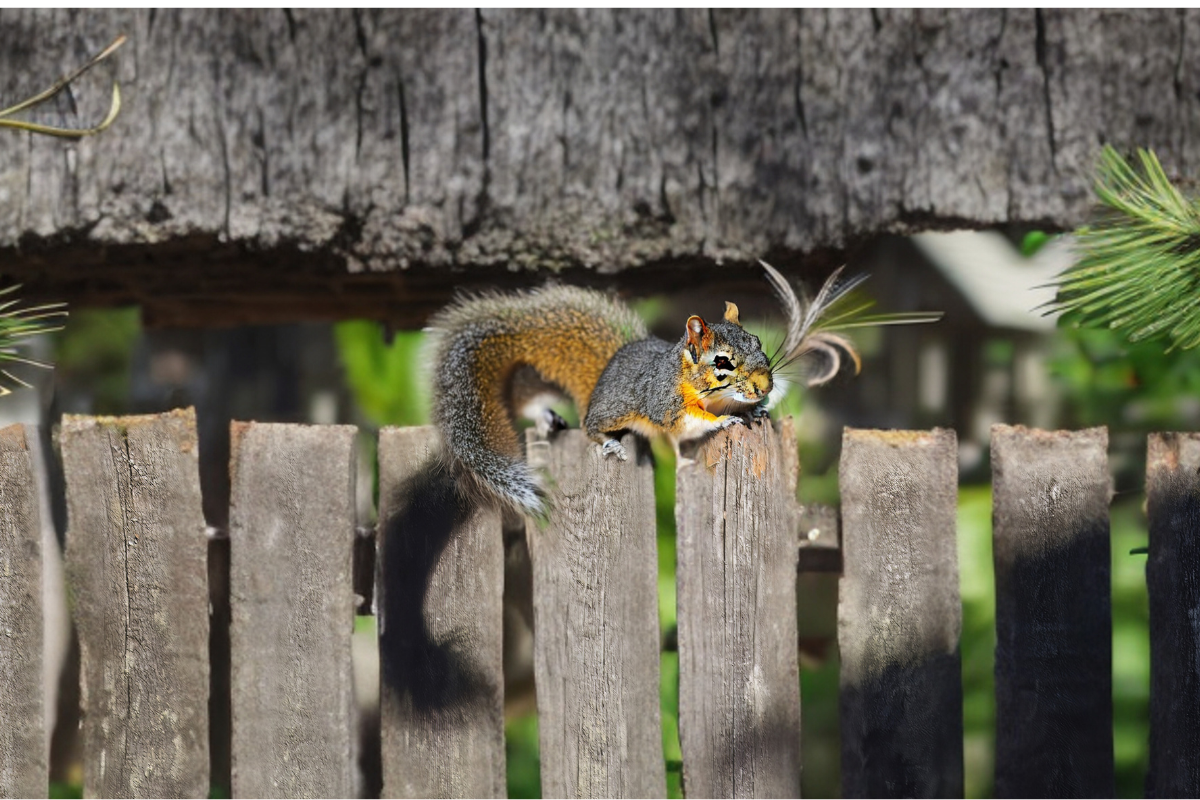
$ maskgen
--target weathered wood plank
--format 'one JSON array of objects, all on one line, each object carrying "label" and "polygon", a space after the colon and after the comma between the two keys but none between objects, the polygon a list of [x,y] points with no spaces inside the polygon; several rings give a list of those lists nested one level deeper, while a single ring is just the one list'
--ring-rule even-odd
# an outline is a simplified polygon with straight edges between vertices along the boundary
[{"label": "weathered wood plank", "polygon": [[913,432],[845,430],[840,468],[844,571],[839,587],[838,636],[841,655],[841,701],[843,792],[845,797],[957,797],[963,794],[962,706],[959,644],[961,621],[956,542],[957,452],[954,431]]},{"label": "weathered wood plank", "polygon": [[630,460],[605,459],[581,430],[561,431],[551,443],[530,434],[528,448],[530,465],[549,471],[551,508],[547,526],[531,520],[526,527],[533,572],[535,628],[534,648],[543,795],[549,797],[664,797],[666,792],[659,693],[660,669],[656,531],[653,466],[647,444],[630,433],[623,441]]},{"label": "weathered wood plank", "polygon": [[378,567],[379,641],[381,664],[381,746],[384,797],[502,797],[506,795],[502,650],[504,562],[501,516],[497,509],[476,506],[459,495],[455,480],[432,461],[437,439],[433,428],[383,428],[379,441],[380,506]]},{"label": "weathered wood plank", "polygon": [[690,797],[795,797],[800,789],[800,716],[796,597],[797,553],[794,437],[789,421],[778,432],[769,424],[732,428],[705,441],[692,460],[680,460],[677,471],[677,567],[680,680],[680,732],[685,790]]},{"label": "weathered wood plank", "polygon": [[42,550],[37,488],[27,438],[36,436],[36,430],[18,424],[0,429],[0,721],[0,797],[44,797],[48,781],[43,681]]},{"label": "weathered wood plank", "polygon": [[996,585],[996,743],[995,784],[997,797],[1111,797],[1115,793],[1112,721],[1110,545],[1108,510],[1111,490],[1106,458],[1107,432],[1103,427],[1076,432],[1051,432],[999,425],[992,427],[993,526]]},{"label": "weathered wood plank", "polygon": [[1146,571],[1150,611],[1150,754],[1146,788],[1146,797],[1200,797],[1200,624],[1200,490],[1200,434],[1151,434],[1148,444],[1147,485],[1149,528],[1149,554]]},{"label": "weathered wood plank", "polygon": [[355,605],[352,576],[352,557],[356,523],[354,497],[356,429],[352,426],[321,426],[232,423],[230,542],[232,790],[235,797],[352,797],[356,794],[351,649]]},{"label": "weathered wood plank", "polygon": [[203,797],[209,793],[209,629],[207,575],[207,543],[201,506],[195,414],[191,408],[158,415],[115,418],[64,416],[61,440],[68,514],[67,556],[81,655],[85,795],[108,797]]}]

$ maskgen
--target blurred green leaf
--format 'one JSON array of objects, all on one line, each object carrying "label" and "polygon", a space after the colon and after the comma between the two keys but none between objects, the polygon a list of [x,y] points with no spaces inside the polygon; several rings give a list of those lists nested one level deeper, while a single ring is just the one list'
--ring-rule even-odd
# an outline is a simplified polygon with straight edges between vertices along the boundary
[{"label": "blurred green leaf", "polygon": [[385,343],[379,324],[371,321],[355,320],[334,325],[334,335],[347,381],[362,411],[377,425],[418,425],[428,421],[428,392],[421,355],[424,336],[421,332],[397,332],[391,344]]}]

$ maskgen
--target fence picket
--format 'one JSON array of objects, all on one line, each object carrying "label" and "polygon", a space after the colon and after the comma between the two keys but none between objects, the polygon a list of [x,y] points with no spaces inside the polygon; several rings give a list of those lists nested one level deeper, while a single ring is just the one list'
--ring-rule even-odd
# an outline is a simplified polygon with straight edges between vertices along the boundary
[{"label": "fence picket", "polygon": [[911,432],[846,429],[843,438],[840,473],[844,572],[839,586],[838,637],[841,653],[842,791],[845,797],[960,797],[963,792],[962,692],[959,647],[961,616],[956,547],[957,449],[954,431]]},{"label": "fence picket", "polygon": [[355,797],[355,735],[350,644],[355,610],[352,563],[355,529],[355,427],[236,423],[232,424],[230,547],[232,790],[236,797]]},{"label": "fence picket", "polygon": [[992,430],[993,525],[996,584],[996,794],[1001,797],[1112,797],[1115,791],[1112,721],[1110,546],[1108,512],[1111,484],[1107,467],[1107,429],[1097,428],[1076,432],[1050,432],[996,424]]},{"label": "fence picket", "polygon": [[1200,617],[1200,434],[1151,434],[1148,444],[1147,483],[1149,530],[1149,555],[1146,571],[1150,611],[1150,741],[1146,797],[1200,797],[1200,631],[1196,625]]},{"label": "fence picket", "polygon": [[469,508],[456,494],[454,479],[435,468],[430,458],[437,439],[433,428],[383,428],[379,437],[378,622],[381,669],[381,749],[384,797],[502,797],[506,795],[503,702],[502,638],[504,555],[500,512],[491,508]]},{"label": "fence picket", "polygon": [[798,797],[800,786],[800,712],[796,596],[797,563],[795,442],[789,422],[778,432],[769,424],[730,428],[701,444],[693,460],[681,460],[677,469],[677,566],[680,678],[679,722],[685,792],[695,797]]},{"label": "fence picket", "polygon": [[81,651],[84,765],[84,791],[87,796],[199,797],[209,793],[209,673],[207,547],[200,497],[195,414],[191,408],[159,415],[112,418],[64,416],[61,439],[69,521],[66,553]]},{"label": "fence picket", "polygon": [[553,442],[528,437],[530,466],[548,469],[552,485],[548,526],[531,520],[526,529],[533,572],[535,627],[534,649],[543,796],[551,797],[664,797],[666,792],[659,693],[660,663],[654,477],[647,444],[630,434],[623,440],[630,459],[604,458],[581,430],[558,433]]},{"label": "fence picket", "polygon": [[45,795],[48,779],[43,683],[42,550],[37,488],[27,439],[36,436],[36,428],[13,424],[0,430],[0,721],[0,797],[33,797]]}]

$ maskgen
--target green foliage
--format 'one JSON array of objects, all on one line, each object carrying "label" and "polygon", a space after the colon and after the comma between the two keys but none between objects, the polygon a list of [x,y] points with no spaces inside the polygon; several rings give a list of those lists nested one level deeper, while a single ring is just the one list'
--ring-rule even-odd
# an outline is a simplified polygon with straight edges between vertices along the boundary
[{"label": "green foliage", "polygon": [[1052,237],[1044,231],[1036,230],[1028,233],[1023,237],[1019,247],[1022,256],[1029,258],[1035,255],[1044,245],[1050,241]]},{"label": "green foliage", "polygon": [[1058,385],[1065,394],[1067,418],[1062,423],[1071,427],[1106,425],[1113,431],[1147,432],[1195,427],[1200,421],[1200,350],[1166,350],[1156,341],[1130,342],[1117,331],[1066,326],[1062,329],[1049,365]]},{"label": "green foliage", "polygon": [[347,381],[362,411],[377,425],[422,425],[428,420],[428,394],[421,380],[422,368],[421,349],[425,336],[420,332],[398,332],[391,344],[385,343],[379,324],[365,319],[340,323],[334,327],[334,335]]},{"label": "green foliage", "polygon": [[135,308],[85,310],[74,313],[57,338],[56,359],[57,380],[61,383],[85,388],[93,397],[92,413],[103,414],[127,413],[129,406],[129,393],[132,352],[142,330],[139,310]]},{"label": "green foliage", "polygon": [[1062,275],[1053,309],[1071,312],[1070,318],[1078,324],[1111,328],[1121,332],[1132,341],[1167,339],[1170,349],[1188,349],[1200,344],[1200,207],[1171,184],[1154,153],[1140,149],[1135,167],[1108,145],[1102,152],[1095,189],[1103,208],[1095,223],[1077,230],[1076,236],[1081,257],[1079,263]]}]

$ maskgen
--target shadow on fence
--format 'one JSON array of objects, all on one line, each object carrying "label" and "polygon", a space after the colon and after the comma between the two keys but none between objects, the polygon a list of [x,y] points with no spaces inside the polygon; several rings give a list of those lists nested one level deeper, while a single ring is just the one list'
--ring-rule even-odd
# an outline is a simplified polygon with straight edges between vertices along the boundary
[{"label": "shadow on fence", "polygon": [[[680,733],[685,791],[694,796],[797,796],[801,767],[796,571],[841,565],[839,618],[843,783],[846,796],[960,796],[963,790],[959,583],[956,547],[957,449],[953,432],[847,431],[843,440],[841,548],[833,559],[812,552],[814,542],[837,542],[830,513],[797,507],[795,440],[788,422],[724,431],[679,464],[677,478]],[[66,558],[81,645],[85,792],[89,795],[206,796],[210,780],[210,680],[209,567],[197,467],[194,415],[185,411],[150,417],[65,419],[61,440],[69,516]],[[354,436],[352,426],[233,424],[228,572],[232,789],[235,796],[351,796],[365,790],[356,773],[359,740],[351,691],[350,640],[355,611]],[[529,461],[551,475],[553,506],[548,522],[526,527],[533,577],[534,647],[543,789],[548,796],[662,796],[666,788],[661,736],[654,488],[648,449],[630,437],[628,462],[601,459],[580,432],[528,442]],[[1105,429],[1051,433],[999,426],[993,430],[994,542],[997,579],[996,784],[999,795],[1104,796],[1113,793],[1107,438]],[[383,796],[502,796],[505,790],[502,652],[503,536],[499,511],[467,508],[445,474],[430,468],[431,429],[382,430],[379,443],[380,502],[376,592],[382,680],[379,749]],[[1156,434],[1149,439],[1151,671],[1151,796],[1200,795],[1200,498],[1200,434]],[[35,483],[25,427],[0,429],[0,751],[0,796],[39,796],[48,786],[42,697],[41,550]]]}]

